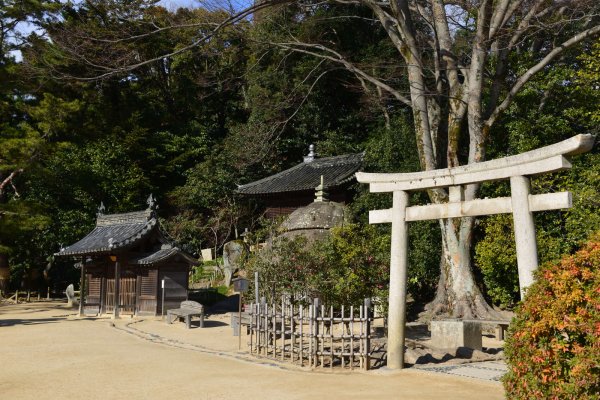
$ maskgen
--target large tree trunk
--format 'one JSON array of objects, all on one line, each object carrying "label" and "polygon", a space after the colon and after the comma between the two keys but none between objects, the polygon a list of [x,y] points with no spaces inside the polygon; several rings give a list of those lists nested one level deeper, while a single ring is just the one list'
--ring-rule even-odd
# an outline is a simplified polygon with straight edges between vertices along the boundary
[{"label": "large tree trunk", "polygon": [[8,261],[8,255],[4,253],[0,253],[0,289],[4,293],[7,291],[10,277],[10,273]]},{"label": "large tree trunk", "polygon": [[452,219],[440,220],[440,226],[442,234],[442,247],[441,270],[439,282],[435,299],[426,306],[428,319],[437,316],[449,316],[457,318],[478,318],[495,319],[499,317],[496,311],[491,308],[485,300],[475,280],[471,260],[473,218],[465,218],[461,219]]}]

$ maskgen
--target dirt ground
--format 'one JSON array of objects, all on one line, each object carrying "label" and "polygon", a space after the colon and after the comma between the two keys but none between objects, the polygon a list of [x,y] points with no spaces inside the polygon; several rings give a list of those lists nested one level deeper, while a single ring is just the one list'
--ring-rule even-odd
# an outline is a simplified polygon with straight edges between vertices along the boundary
[{"label": "dirt ground", "polygon": [[13,305],[4,303],[0,305],[0,388],[1,398],[14,400],[39,398],[92,399],[277,399],[441,399],[503,399],[503,389],[499,383],[439,374],[412,369],[393,371],[382,369],[366,372],[322,372],[292,367],[281,367],[265,360],[256,360],[243,351],[238,351],[238,338],[233,336],[227,315],[215,315],[208,318],[204,329],[186,329],[182,323],[168,325],[159,320],[123,318],[114,322],[109,319],[77,318],[75,310],[66,308],[63,302],[42,302]]}]

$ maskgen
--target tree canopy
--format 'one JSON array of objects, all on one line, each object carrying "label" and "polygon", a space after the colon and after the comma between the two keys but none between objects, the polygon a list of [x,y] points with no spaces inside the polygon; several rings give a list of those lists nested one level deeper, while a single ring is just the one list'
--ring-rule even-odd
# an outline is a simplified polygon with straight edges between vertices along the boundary
[{"label": "tree canopy", "polygon": [[[49,254],[76,240],[92,227],[97,206],[103,201],[110,213],[141,208],[150,191],[160,200],[160,213],[171,235],[196,253],[203,247],[219,247],[239,229],[258,225],[259,206],[234,195],[235,186],[278,172],[300,161],[308,143],[316,143],[321,156],[366,151],[366,171],[399,172],[457,166],[530,150],[582,132],[597,132],[598,112],[598,3],[594,1],[491,0],[446,2],[441,0],[383,2],[367,0],[319,2],[267,0],[240,11],[208,6],[170,11],[148,0],[87,2],[31,1],[21,8],[9,1],[1,8],[0,109],[0,252],[13,271],[12,284],[19,287],[31,270],[46,269]],[[420,280],[424,298],[433,296],[431,282],[440,279],[431,312],[446,312],[459,316],[486,316],[492,312],[487,301],[510,306],[515,302],[514,281],[499,279],[497,271],[514,267],[510,251],[499,254],[511,219],[464,219],[457,221],[444,220],[414,228],[416,288]],[[538,217],[544,259],[555,259],[562,253],[571,251],[600,223],[594,216],[598,160],[597,151],[576,161],[574,171],[534,181],[536,191],[572,189],[576,200],[572,211],[548,213]],[[389,201],[360,189],[352,206],[358,222],[365,224],[366,211]],[[466,190],[466,199],[500,194],[508,189],[501,185],[470,186]],[[410,199],[414,203],[447,201],[447,192],[440,190]]]}]

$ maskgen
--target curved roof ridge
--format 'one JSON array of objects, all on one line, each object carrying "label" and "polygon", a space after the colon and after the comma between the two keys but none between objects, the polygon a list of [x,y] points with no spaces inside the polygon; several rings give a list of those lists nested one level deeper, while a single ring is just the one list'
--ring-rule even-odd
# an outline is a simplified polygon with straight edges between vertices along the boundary
[{"label": "curved roof ridge", "polygon": [[158,221],[152,209],[143,211],[121,214],[99,215],[97,219],[96,227],[82,239],[56,253],[57,256],[66,256],[70,255],[74,256],[113,252],[134,244],[147,237],[158,225]]},{"label": "curved roof ridge", "polygon": [[311,161],[300,163],[288,169],[253,182],[238,186],[236,192],[242,194],[249,194],[247,195],[291,192],[313,190],[320,184],[321,174],[325,179],[325,187],[330,188],[339,186],[354,178],[354,174],[359,170],[362,164],[364,153],[349,154],[315,159]]},{"label": "curved roof ridge", "polygon": [[104,226],[117,224],[136,223],[144,223],[154,217],[154,211],[150,209],[145,209],[147,210],[124,213],[112,214],[98,214],[96,222],[96,226]]}]

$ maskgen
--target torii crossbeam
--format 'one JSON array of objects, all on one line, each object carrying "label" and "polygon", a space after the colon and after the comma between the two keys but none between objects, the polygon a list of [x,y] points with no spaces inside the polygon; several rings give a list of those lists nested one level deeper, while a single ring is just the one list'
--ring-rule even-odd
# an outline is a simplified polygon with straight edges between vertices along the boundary
[{"label": "torii crossbeam", "polygon": [[[558,143],[514,156],[452,168],[410,173],[356,173],[358,182],[370,184],[370,192],[393,192],[393,205],[391,209],[370,211],[369,223],[392,223],[388,324],[388,346],[387,363],[389,368],[402,369],[404,364],[407,265],[408,261],[407,222],[435,219],[455,218],[506,213],[513,213],[520,290],[522,297],[525,289],[533,282],[533,271],[538,268],[537,247],[532,212],[568,208],[572,205],[571,193],[567,192],[531,195],[529,176],[569,169],[572,165],[566,157],[589,151],[594,146],[595,136],[582,134]],[[464,200],[463,185],[504,179],[510,179],[511,197],[487,199]],[[449,188],[449,203],[409,207],[408,191]]]}]

